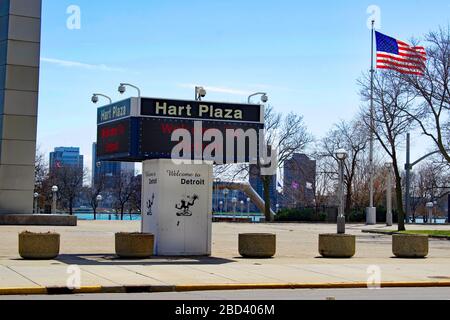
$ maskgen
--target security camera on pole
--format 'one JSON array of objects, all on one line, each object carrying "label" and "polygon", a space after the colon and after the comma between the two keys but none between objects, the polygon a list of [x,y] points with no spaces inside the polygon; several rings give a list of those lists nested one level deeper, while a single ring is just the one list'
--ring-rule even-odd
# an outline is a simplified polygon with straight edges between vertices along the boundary
[{"label": "security camera on pole", "polygon": [[102,97],[108,100],[111,105],[112,103],[112,99],[108,96],[103,94],[97,93],[95,93],[93,94],[91,99],[92,103],[97,104],[99,100],[99,97]]}]

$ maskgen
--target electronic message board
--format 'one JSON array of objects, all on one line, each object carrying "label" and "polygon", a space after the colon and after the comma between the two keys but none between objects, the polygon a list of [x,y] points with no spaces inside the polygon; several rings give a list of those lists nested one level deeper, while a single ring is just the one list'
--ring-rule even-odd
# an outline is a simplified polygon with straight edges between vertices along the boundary
[{"label": "electronic message board", "polygon": [[[191,150],[192,158],[198,149],[203,151],[210,142],[204,142],[200,139],[201,146],[198,146],[198,138],[194,139],[195,123],[201,123],[202,127],[202,134],[210,129],[216,129],[224,136],[223,145],[224,163],[248,162],[256,157],[249,151],[254,149],[259,150],[259,137],[258,132],[264,128],[264,108],[259,105],[235,104],[216,102],[190,101],[156,98],[130,98],[98,109],[97,156],[98,161],[114,161],[135,162],[153,159],[168,159],[172,157],[172,150],[180,142],[172,141],[172,134],[178,129],[185,129],[192,133]],[[233,151],[236,155],[239,143],[244,138],[245,152],[244,158],[226,159],[228,143],[235,142]],[[257,134],[250,146],[250,139],[243,137],[250,128]],[[235,141],[227,137],[227,130],[236,130],[241,129],[236,132]],[[180,155],[184,159],[186,155]],[[194,159],[198,160],[198,154]]]},{"label": "electronic message board", "polygon": [[[216,151],[211,152],[212,159],[204,154],[205,148],[215,141],[204,139],[204,135],[210,129],[217,129],[221,134],[223,138],[221,152],[223,156],[221,163],[226,163],[230,161],[234,163],[256,161],[259,144],[258,134],[260,129],[264,128],[262,124],[252,123],[221,122],[213,121],[201,121],[201,129],[196,131],[194,122],[189,120],[160,119],[152,118],[140,118],[140,124],[141,130],[139,146],[139,154],[146,159],[169,159],[212,160],[216,159]],[[190,149],[190,154],[178,153],[171,153],[176,145],[184,141],[172,141],[172,134],[178,129],[184,129],[188,131],[191,137],[190,141],[191,145],[185,149]],[[255,152],[251,154],[250,139],[246,136],[251,128],[254,133],[253,145]],[[244,148],[243,161],[239,161],[237,156],[239,144],[242,141]],[[227,161],[227,146],[231,143],[233,152],[234,158]],[[196,157],[196,143],[200,144],[197,148],[203,157]],[[234,131],[233,137],[227,135],[227,130]]]}]

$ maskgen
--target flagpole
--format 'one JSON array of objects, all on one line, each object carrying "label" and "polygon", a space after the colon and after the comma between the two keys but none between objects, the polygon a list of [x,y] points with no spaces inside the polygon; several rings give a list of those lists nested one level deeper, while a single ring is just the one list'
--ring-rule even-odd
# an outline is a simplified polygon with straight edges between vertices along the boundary
[{"label": "flagpole", "polygon": [[370,202],[369,207],[367,213],[367,224],[376,224],[376,211],[373,210],[374,206],[374,72],[375,74],[374,65],[374,30],[375,20],[372,20],[371,41],[371,71],[370,69],[371,77],[371,82],[370,105],[370,149],[369,154],[370,188]]}]

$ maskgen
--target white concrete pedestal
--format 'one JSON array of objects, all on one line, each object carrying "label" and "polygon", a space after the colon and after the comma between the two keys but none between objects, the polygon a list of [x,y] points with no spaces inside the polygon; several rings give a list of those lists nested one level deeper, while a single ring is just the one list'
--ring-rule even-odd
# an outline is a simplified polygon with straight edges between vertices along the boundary
[{"label": "white concrete pedestal", "polygon": [[143,162],[142,205],[142,232],[155,234],[155,254],[162,256],[202,256],[211,254],[212,204],[213,175],[212,166],[207,164],[195,165],[175,165],[172,160],[151,160]]},{"label": "white concrete pedestal", "polygon": [[366,224],[369,225],[376,225],[376,208],[374,207],[369,207],[367,208],[366,209]]}]

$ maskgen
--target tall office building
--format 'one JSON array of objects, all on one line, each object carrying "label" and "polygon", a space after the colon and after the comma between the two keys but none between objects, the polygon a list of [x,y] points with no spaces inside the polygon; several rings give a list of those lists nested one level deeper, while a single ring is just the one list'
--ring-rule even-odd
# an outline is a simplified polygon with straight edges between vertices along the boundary
[{"label": "tall office building", "polygon": [[98,162],[96,155],[96,148],[97,144],[93,142],[92,153],[92,185],[95,185],[101,175],[105,177],[105,187],[110,190],[114,185],[114,180],[122,174],[126,174],[134,176],[135,172],[135,163],[119,162],[112,162],[106,161]]},{"label": "tall office building", "polygon": [[66,167],[74,167],[79,168],[83,171],[84,165],[84,156],[80,154],[80,148],[74,147],[59,147],[54,149],[54,151],[50,153],[50,173],[52,173],[59,168]]},{"label": "tall office building", "polygon": [[[262,199],[264,199],[264,188],[263,183],[260,176],[260,170],[258,166],[256,165],[250,165],[249,183]],[[272,179],[269,192],[270,194],[271,206],[273,210],[276,210],[276,206],[278,202],[277,183],[277,175],[275,175],[270,178]]]},{"label": "tall office building", "polygon": [[283,189],[284,197],[284,206],[289,208],[306,207],[314,205],[314,196],[316,180],[316,161],[310,159],[306,154],[294,154],[292,158],[286,161],[284,168],[284,191]]}]

